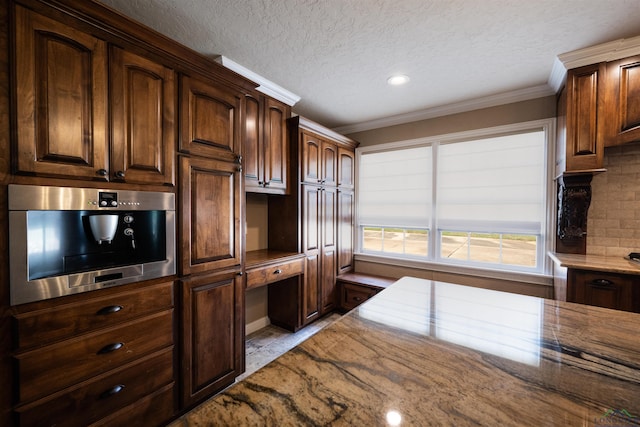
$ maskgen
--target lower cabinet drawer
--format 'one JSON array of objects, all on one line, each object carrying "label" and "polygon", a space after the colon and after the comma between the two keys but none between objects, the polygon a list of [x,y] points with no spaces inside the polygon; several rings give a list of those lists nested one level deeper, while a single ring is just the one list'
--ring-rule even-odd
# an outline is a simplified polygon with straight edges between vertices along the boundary
[{"label": "lower cabinet drawer", "polygon": [[28,402],[48,395],[121,366],[140,357],[173,345],[173,309],[128,322],[115,327],[84,335],[14,356],[17,364],[20,383],[18,396],[20,402]]},{"label": "lower cabinet drawer", "polygon": [[634,291],[638,286],[634,283],[634,276],[604,272],[595,271],[575,270],[571,269],[568,273],[567,290],[567,301],[626,311],[639,311],[635,304]]},{"label": "lower cabinet drawer", "polygon": [[341,291],[341,307],[345,310],[350,310],[356,307],[379,292],[379,290],[371,287],[356,285],[355,284],[343,283]]},{"label": "lower cabinet drawer", "polygon": [[247,271],[246,288],[248,289],[266,285],[272,283],[297,275],[303,274],[304,266],[304,259],[297,259],[289,262],[262,267],[250,270]]},{"label": "lower cabinet drawer", "polygon": [[129,405],[167,385],[173,383],[173,346],[142,358],[120,368],[79,384],[52,396],[16,409],[20,425],[28,426],[45,425],[68,426],[84,426],[110,415],[121,408]]},{"label": "lower cabinet drawer", "polygon": [[147,427],[164,426],[170,418],[174,415],[175,407],[175,385],[172,383],[129,406],[109,416],[89,425],[89,427],[110,427],[115,426],[138,427]]}]

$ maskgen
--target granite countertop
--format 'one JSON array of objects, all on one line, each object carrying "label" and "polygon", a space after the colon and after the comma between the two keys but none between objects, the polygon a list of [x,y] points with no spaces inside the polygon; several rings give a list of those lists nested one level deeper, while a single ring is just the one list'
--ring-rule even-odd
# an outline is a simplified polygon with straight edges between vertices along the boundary
[{"label": "granite countertop", "polygon": [[640,314],[631,313],[427,280],[405,277],[271,363],[202,404],[181,419],[181,425],[276,426],[405,426],[428,425],[547,426],[640,425]]},{"label": "granite countertop", "polygon": [[617,257],[593,255],[570,254],[549,252],[550,257],[558,266],[577,269],[590,270],[628,274],[635,274],[640,275],[640,263],[628,260],[621,256]]}]

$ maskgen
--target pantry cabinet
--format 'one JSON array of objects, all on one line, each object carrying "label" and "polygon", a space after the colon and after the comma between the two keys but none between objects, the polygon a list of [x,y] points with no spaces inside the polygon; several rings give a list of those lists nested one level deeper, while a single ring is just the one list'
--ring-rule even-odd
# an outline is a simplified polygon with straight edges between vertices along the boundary
[{"label": "pantry cabinet", "polygon": [[173,70],[151,60],[114,46],[92,35],[16,5],[16,90],[17,138],[14,160],[15,172],[22,174],[70,179],[122,182],[135,184],[174,185],[175,123],[175,87]]},{"label": "pantry cabinet", "polygon": [[270,194],[289,194],[288,172],[289,168],[289,146],[286,121],[291,114],[289,106],[265,95],[257,93],[251,93],[246,96],[245,115],[245,128],[243,161],[246,192]]}]

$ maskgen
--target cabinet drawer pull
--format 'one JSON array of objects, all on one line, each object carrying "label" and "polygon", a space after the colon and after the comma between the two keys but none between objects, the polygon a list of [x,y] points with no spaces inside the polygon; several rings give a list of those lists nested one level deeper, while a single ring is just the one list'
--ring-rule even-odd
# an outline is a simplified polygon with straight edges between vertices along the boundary
[{"label": "cabinet drawer pull", "polygon": [[117,394],[122,391],[125,387],[123,384],[119,384],[107,390],[100,394],[99,399],[104,399],[114,395]]},{"label": "cabinet drawer pull", "polygon": [[614,283],[608,280],[604,279],[595,279],[591,281],[591,285],[595,286],[604,287],[608,287],[614,285]]},{"label": "cabinet drawer pull", "polygon": [[360,297],[354,296],[356,297],[351,298],[355,301],[359,302],[363,300],[363,299],[364,298]]},{"label": "cabinet drawer pull", "polygon": [[111,306],[107,306],[97,311],[96,315],[106,315],[110,314],[115,313],[123,309],[123,306],[117,305],[113,305]]},{"label": "cabinet drawer pull", "polygon": [[115,343],[109,344],[100,349],[97,354],[105,354],[110,353],[119,349],[125,344],[122,342],[117,342],[119,343]]},{"label": "cabinet drawer pull", "polygon": [[115,177],[121,179],[123,179],[125,177],[125,173],[122,171],[118,171],[115,173]]},{"label": "cabinet drawer pull", "polygon": [[276,269],[274,272],[274,274],[281,274],[282,272],[282,270],[280,269]]},{"label": "cabinet drawer pull", "polygon": [[108,174],[107,170],[105,169],[98,169],[96,173],[100,176],[107,176]]}]

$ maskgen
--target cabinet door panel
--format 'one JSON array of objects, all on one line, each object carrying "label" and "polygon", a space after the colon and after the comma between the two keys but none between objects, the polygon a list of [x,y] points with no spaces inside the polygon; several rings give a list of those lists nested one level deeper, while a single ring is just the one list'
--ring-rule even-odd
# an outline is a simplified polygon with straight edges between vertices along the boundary
[{"label": "cabinet door panel", "polygon": [[287,191],[287,180],[288,160],[289,154],[286,127],[286,120],[289,114],[287,105],[278,102],[268,97],[265,102],[264,138],[265,142],[264,176],[265,184],[270,189]]},{"label": "cabinet door panel", "polygon": [[152,61],[118,48],[112,48],[110,65],[112,126],[111,179],[125,181],[131,183],[174,185],[175,127],[174,74],[172,70]]},{"label": "cabinet door panel", "polygon": [[338,150],[336,145],[323,140],[322,149],[321,172],[322,170],[321,183],[330,186],[336,186],[338,181],[337,170]]},{"label": "cabinet door panel", "polygon": [[17,159],[16,166],[17,172],[31,173],[77,179],[89,179],[106,180],[107,176],[99,175],[98,170],[108,170],[106,161],[107,147],[106,131],[107,117],[107,63],[106,42],[18,6],[16,10],[16,71]]},{"label": "cabinet door panel", "polygon": [[336,252],[333,250],[323,250],[322,255],[321,294],[322,301],[321,308],[322,309],[320,314],[322,315],[331,311],[335,308],[337,299],[336,282]]},{"label": "cabinet door panel", "polygon": [[316,319],[319,315],[319,304],[321,280],[320,259],[318,252],[307,254],[305,281],[302,298],[302,323],[305,324],[309,323]]},{"label": "cabinet door panel", "polygon": [[197,155],[231,161],[235,161],[241,155],[240,140],[240,112],[243,97],[231,90],[189,77],[183,76],[181,82],[181,128],[180,151]]},{"label": "cabinet door panel", "polygon": [[607,64],[607,93],[609,97],[607,101],[607,119],[605,125],[611,126],[605,141],[605,146],[616,145],[640,140],[640,56],[636,56]]},{"label": "cabinet door panel", "polygon": [[245,180],[245,191],[251,191],[254,189],[262,189],[263,178],[262,161],[264,149],[262,143],[262,126],[260,100],[254,96],[247,95],[245,102],[245,127],[244,142],[243,165]]},{"label": "cabinet door panel", "polygon": [[567,78],[567,98],[568,102],[566,124],[567,133],[566,138],[566,169],[571,171],[589,169],[594,169],[602,167],[604,151],[603,144],[599,142],[604,138],[604,128],[597,123],[597,117],[602,116],[604,112],[604,97],[601,93],[604,82],[605,69],[603,64],[595,64],[595,65],[583,67],[569,71]]},{"label": "cabinet door panel", "polygon": [[337,220],[336,216],[337,210],[337,192],[335,188],[325,187],[320,191],[321,197],[320,207],[321,211],[322,248],[325,250],[335,250],[336,246],[337,228]]},{"label": "cabinet door panel", "polygon": [[182,157],[180,166],[181,172],[180,187],[182,227],[181,240],[182,275],[240,265],[240,180],[237,164],[207,159]]},{"label": "cabinet door panel", "polygon": [[337,184],[340,188],[353,189],[355,181],[355,156],[353,151],[347,150],[339,146],[338,151],[338,180]]},{"label": "cabinet door panel", "polygon": [[338,241],[338,263],[337,270],[338,274],[344,273],[352,269],[353,261],[353,250],[354,244],[353,235],[354,237],[353,221],[354,193],[345,191],[338,190],[338,215],[337,219]]},{"label": "cabinet door panel", "polygon": [[302,187],[302,204],[303,226],[303,251],[306,252],[319,249],[320,245],[320,213],[319,209],[320,203],[320,196],[321,190],[319,187],[304,185]]},{"label": "cabinet door panel", "polygon": [[321,140],[314,135],[303,131],[301,135],[302,140],[301,177],[302,181],[306,183],[317,184],[321,182],[321,156],[322,144]]},{"label": "cabinet door panel", "polygon": [[244,308],[242,282],[235,273],[226,274],[183,281],[182,286],[183,309],[182,324],[183,405],[186,406],[232,383],[237,375],[241,373],[244,354],[243,314]]}]

